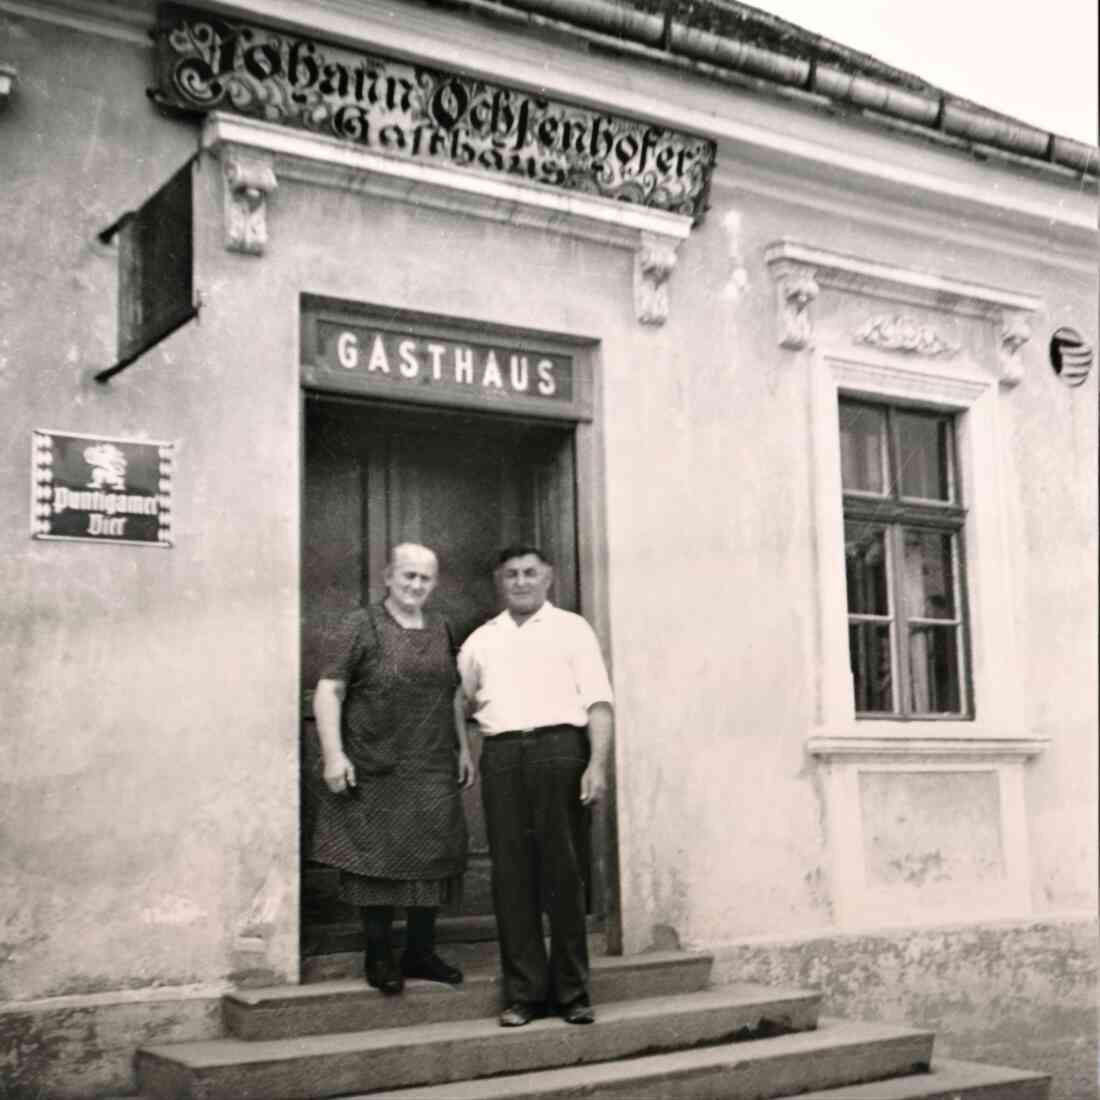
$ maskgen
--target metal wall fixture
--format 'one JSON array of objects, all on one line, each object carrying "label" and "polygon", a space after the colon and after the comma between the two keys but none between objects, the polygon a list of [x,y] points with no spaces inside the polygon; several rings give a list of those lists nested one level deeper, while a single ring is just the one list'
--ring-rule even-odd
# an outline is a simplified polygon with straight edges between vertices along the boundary
[{"label": "metal wall fixture", "polygon": [[1060,327],[1052,334],[1049,345],[1049,356],[1052,368],[1060,381],[1071,387],[1077,387],[1085,382],[1091,370],[1094,359],[1094,349],[1079,332],[1070,327]]}]

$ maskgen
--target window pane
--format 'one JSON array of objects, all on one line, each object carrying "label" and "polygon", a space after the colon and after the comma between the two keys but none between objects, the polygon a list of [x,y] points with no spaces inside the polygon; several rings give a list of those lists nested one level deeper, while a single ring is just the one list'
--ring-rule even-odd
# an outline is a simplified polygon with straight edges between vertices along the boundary
[{"label": "window pane", "polygon": [[881,494],[885,492],[886,486],[883,460],[886,425],[886,417],[883,410],[859,404],[841,401],[839,407],[842,474],[842,487],[846,490],[870,492]]},{"label": "window pane", "polygon": [[955,626],[916,626],[910,628],[909,645],[910,687],[910,704],[912,712],[918,714],[936,714],[957,713],[961,712],[961,701],[958,650],[958,632]]},{"label": "window pane", "polygon": [[949,460],[950,422],[946,417],[899,411],[895,417],[898,445],[900,494],[904,496],[947,501],[952,499]]},{"label": "window pane", "polygon": [[902,581],[906,615],[917,618],[955,618],[955,610],[952,548],[953,535],[941,532],[907,528],[904,532],[904,561]]},{"label": "window pane", "polygon": [[892,712],[894,708],[892,686],[892,662],[889,624],[865,623],[849,623],[849,636],[850,656],[856,712]]},{"label": "window pane", "polygon": [[845,525],[845,549],[848,607],[849,614],[870,614],[889,615],[885,529],[849,520]]}]

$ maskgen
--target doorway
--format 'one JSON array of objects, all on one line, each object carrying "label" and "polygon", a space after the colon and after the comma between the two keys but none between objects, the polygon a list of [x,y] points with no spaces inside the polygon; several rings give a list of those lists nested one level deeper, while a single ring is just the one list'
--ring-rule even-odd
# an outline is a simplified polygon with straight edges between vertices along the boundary
[{"label": "doorway", "polygon": [[[385,597],[382,575],[389,549],[400,541],[416,541],[435,549],[440,561],[439,582],[430,605],[447,617],[457,644],[500,609],[491,574],[497,550],[512,542],[532,542],[543,547],[555,563],[555,582],[549,598],[566,609],[579,610],[574,425],[570,422],[538,420],[495,414],[376,404],[338,397],[307,395],[304,415],[305,445],[301,581],[302,771],[302,948],[305,955],[331,952],[336,929],[353,924],[357,916],[335,898],[336,874],[308,861],[308,845],[320,776],[319,751],[312,714],[312,691],[318,679],[323,634],[349,610]],[[488,939],[495,935],[491,901],[489,856],[478,786],[464,795],[470,838],[470,856],[461,905],[441,914],[441,932],[449,925],[448,938]],[[596,919],[603,890],[592,890]]]}]

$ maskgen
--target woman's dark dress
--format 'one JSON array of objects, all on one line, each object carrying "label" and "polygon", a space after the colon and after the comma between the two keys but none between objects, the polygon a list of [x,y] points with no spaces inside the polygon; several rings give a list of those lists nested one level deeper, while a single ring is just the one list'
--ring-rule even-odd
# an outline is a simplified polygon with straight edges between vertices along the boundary
[{"label": "woman's dark dress", "polygon": [[451,635],[443,619],[426,613],[423,629],[404,629],[381,604],[349,614],[326,643],[320,678],[342,681],[346,686],[341,729],[344,751],[355,766],[357,785],[347,794],[334,794],[323,784],[313,837],[312,858],[341,870],[341,896],[352,905],[438,905],[447,900],[454,879],[466,868],[467,833],[458,778],[452,702],[457,678]]}]

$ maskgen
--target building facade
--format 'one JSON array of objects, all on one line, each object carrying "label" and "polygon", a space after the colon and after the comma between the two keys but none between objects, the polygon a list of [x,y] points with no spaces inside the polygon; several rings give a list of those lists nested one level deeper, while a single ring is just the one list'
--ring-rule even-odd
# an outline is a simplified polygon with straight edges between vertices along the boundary
[{"label": "building facade", "polygon": [[[218,996],[236,985],[300,982],[318,921],[302,846],[310,805],[308,699],[321,635],[334,614],[378,594],[387,546],[412,538],[440,549],[439,604],[463,634],[492,612],[491,551],[516,538],[541,540],[556,560],[556,601],[584,612],[603,643],[618,697],[613,800],[593,822],[592,914],[614,952],[680,946],[714,951],[720,977],[820,985],[831,1013],[934,1025],[951,1053],[1053,1072],[1060,1098],[1095,1090],[1097,399],[1096,151],[994,115],[748,9],[541,2],[432,5],[263,0],[180,6],[84,0],[0,1],[1,382],[8,427],[4,440],[2,837],[0,870],[0,1079],[13,1095],[90,1096],[125,1092],[138,1044],[219,1033]],[[475,840],[465,920],[484,916],[486,863],[475,795],[468,805]],[[143,206],[171,180],[179,201]],[[159,316],[167,336],[144,350]]]}]

